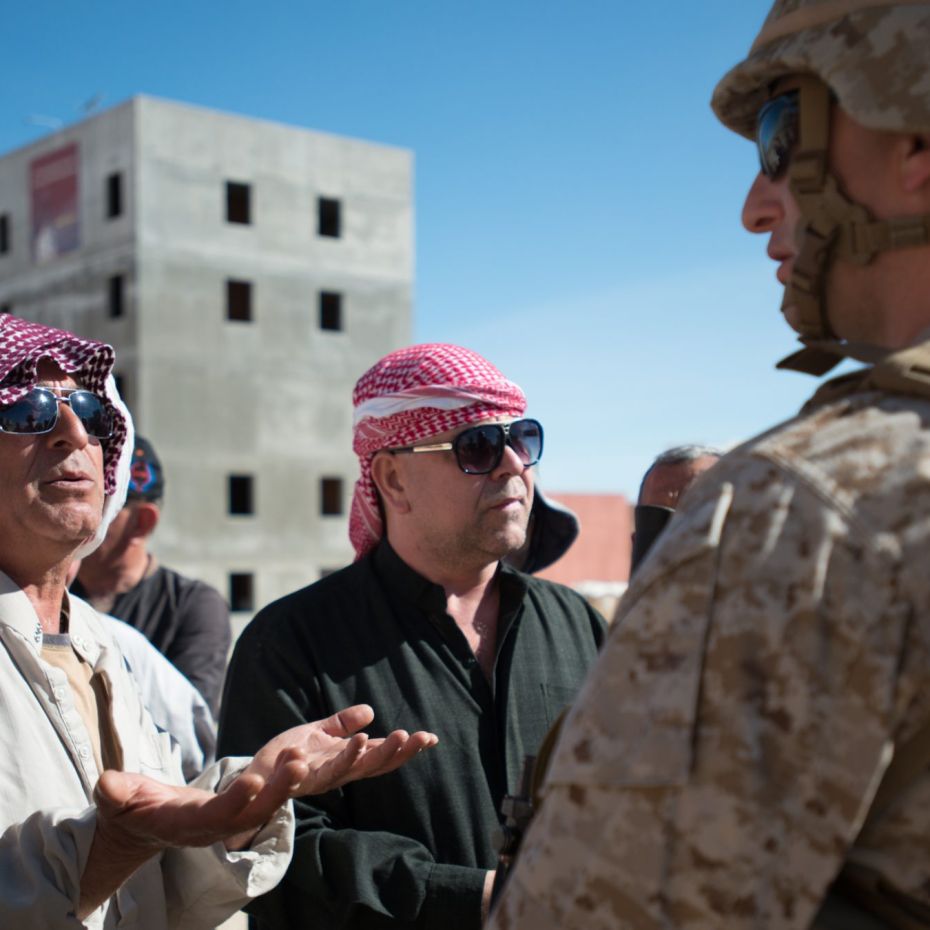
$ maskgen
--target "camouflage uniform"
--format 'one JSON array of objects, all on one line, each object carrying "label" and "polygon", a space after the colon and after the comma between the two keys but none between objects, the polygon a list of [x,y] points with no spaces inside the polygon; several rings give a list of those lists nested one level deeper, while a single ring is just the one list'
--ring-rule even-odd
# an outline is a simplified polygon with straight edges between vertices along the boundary
[{"label": "camouflage uniform", "polygon": [[[916,374],[900,379],[893,361],[824,385],[798,416],[734,450],[696,483],[626,594],[607,644],[563,729],[536,818],[490,924],[491,930],[605,930],[609,928],[800,928],[826,925],[821,907],[841,867],[888,904],[880,921],[861,913],[843,927],[930,926],[930,787],[929,754],[891,797],[876,792],[896,751],[902,760],[930,736],[930,498],[930,346],[929,342],[903,353],[917,356]],[[856,11],[836,21],[837,0],[778,1],[766,25],[793,14],[834,13],[832,24],[807,26],[808,46],[796,36],[774,37],[722,83],[714,105],[732,127],[748,132],[768,81],[837,52],[861,59],[863,47],[885,54],[886,80],[920,88],[921,102],[908,98],[888,119],[893,96],[874,105],[890,129],[908,108],[930,110],[930,4],[905,4],[893,11],[845,0]],[[924,68],[908,70],[893,54],[903,23],[924,47]],[[839,96],[858,92],[846,72],[842,80],[828,82]]]}]

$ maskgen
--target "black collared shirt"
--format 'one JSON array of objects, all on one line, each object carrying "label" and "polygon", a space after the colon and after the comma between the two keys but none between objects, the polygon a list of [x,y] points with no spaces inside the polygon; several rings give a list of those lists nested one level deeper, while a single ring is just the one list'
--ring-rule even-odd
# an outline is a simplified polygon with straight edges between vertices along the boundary
[{"label": "black collared shirt", "polygon": [[240,637],[228,673],[221,717],[219,750],[222,755],[250,754],[283,729],[327,716],[350,704],[368,703],[376,710],[370,736],[382,736],[397,728],[435,731],[441,743],[392,774],[348,785],[339,791],[299,802],[296,850],[286,880],[252,907],[261,928],[424,928],[478,930],[484,873],[497,865],[492,841],[503,795],[516,787],[524,754],[534,753],[550,725],[575,694],[603,639],[604,621],[575,591],[500,567],[498,645],[491,682],[485,676],[463,634],[447,612],[444,590],[416,573],[383,541],[372,555],[263,609]]}]

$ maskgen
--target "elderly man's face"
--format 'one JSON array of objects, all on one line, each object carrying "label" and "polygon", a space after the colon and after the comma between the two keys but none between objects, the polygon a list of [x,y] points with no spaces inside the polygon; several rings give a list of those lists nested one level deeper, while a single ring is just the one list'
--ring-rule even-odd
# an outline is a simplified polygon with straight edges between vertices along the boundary
[{"label": "elderly man's face", "polygon": [[[67,404],[60,404],[58,421],[50,433],[35,435],[0,434],[0,533],[4,537],[0,547],[35,547],[46,543],[60,547],[76,547],[95,532],[101,520],[104,500],[103,448],[99,440],[89,437],[78,419]],[[75,388],[80,386],[54,363],[44,359],[39,366],[39,384],[53,388]]]},{"label": "elderly man's face", "polygon": [[[533,468],[524,466],[512,448],[508,445],[497,468],[487,475],[468,475],[461,471],[452,452],[408,455],[398,457],[407,477],[408,498],[422,547],[443,560],[496,561],[523,545],[533,498]],[[471,424],[427,439],[430,444],[451,441]]]}]

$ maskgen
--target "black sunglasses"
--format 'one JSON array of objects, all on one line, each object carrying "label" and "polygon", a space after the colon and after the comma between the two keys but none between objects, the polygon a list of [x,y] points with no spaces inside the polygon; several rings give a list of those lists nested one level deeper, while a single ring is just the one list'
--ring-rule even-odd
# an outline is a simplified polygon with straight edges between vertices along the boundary
[{"label": "black sunglasses", "polygon": [[479,475],[490,473],[498,467],[503,457],[505,447],[509,445],[514,450],[522,464],[526,467],[534,465],[540,460],[543,448],[543,429],[540,423],[533,419],[522,419],[506,424],[483,424],[465,430],[450,441],[446,442],[393,448],[388,450],[391,454],[402,452],[416,453],[450,451],[454,453],[458,467],[466,474]]},{"label": "black sunglasses", "polygon": [[795,90],[777,96],[763,104],[758,113],[756,123],[756,138],[761,170],[769,180],[777,180],[787,167],[793,150],[798,141],[799,133],[799,93]]},{"label": "black sunglasses", "polygon": [[89,436],[99,439],[107,439],[112,435],[113,417],[105,401],[94,393],[80,389],[36,387],[14,403],[0,407],[0,432],[27,435],[45,434],[52,431],[59,420],[59,403],[67,403]]}]

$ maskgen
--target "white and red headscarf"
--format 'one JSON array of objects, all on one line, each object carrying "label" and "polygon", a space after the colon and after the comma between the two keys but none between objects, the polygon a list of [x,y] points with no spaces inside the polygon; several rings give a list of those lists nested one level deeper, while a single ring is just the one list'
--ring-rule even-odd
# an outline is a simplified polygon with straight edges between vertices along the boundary
[{"label": "white and red headscarf", "polygon": [[351,510],[349,532],[357,558],[361,558],[378,543],[384,532],[378,496],[371,475],[371,461],[376,452],[383,449],[415,444],[462,425],[505,417],[521,417],[526,407],[526,398],[520,387],[506,379],[497,368],[472,350],[448,344],[421,344],[395,351],[379,361],[360,378],[353,391],[354,417],[353,451],[359,456],[361,475],[356,484]]},{"label": "white and red headscarf", "polygon": [[76,554],[79,559],[91,553],[101,542],[111,521],[120,510],[125,500],[133,442],[133,426],[131,416],[119,396],[111,373],[115,357],[113,347],[100,342],[83,339],[69,332],[20,319],[9,314],[0,314],[0,405],[10,404],[27,394],[37,383],[39,362],[45,358],[52,360],[64,371],[72,375],[83,388],[104,398],[110,407],[114,422],[113,435],[106,441],[104,449],[104,488],[106,496],[101,524],[95,536],[87,541]]}]

